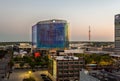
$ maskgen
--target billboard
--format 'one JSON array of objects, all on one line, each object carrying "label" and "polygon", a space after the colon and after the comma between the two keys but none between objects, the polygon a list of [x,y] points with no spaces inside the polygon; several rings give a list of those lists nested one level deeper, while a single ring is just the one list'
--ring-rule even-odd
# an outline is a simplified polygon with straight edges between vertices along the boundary
[{"label": "billboard", "polygon": [[42,55],[38,52],[35,52],[34,54],[35,58],[40,57]]},{"label": "billboard", "polygon": [[63,23],[50,23],[46,24],[38,24],[38,30],[37,28],[38,32],[37,35],[38,33],[37,37],[38,39],[37,40],[38,44],[37,47],[40,48],[64,48],[65,46],[66,37],[65,39],[66,35],[65,34],[65,25],[67,24]]}]

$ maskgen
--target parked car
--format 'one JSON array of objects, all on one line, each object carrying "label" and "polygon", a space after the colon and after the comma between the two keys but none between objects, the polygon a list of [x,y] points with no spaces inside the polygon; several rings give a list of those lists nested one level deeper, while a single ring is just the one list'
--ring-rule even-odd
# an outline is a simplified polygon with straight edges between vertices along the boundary
[{"label": "parked car", "polygon": [[41,76],[43,80],[44,81],[53,81],[49,78],[51,77],[49,77],[45,74],[41,74]]}]

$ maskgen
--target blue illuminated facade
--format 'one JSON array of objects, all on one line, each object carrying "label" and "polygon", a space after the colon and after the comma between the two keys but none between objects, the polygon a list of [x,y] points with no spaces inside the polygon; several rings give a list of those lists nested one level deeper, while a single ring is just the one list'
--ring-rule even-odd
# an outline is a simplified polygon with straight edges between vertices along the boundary
[{"label": "blue illuminated facade", "polygon": [[35,25],[32,27],[32,42],[33,46],[35,46],[37,48],[43,48],[47,49],[56,48],[67,48],[69,44],[68,31],[68,25],[66,21],[62,20],[50,20],[46,21],[43,21],[39,22]]}]

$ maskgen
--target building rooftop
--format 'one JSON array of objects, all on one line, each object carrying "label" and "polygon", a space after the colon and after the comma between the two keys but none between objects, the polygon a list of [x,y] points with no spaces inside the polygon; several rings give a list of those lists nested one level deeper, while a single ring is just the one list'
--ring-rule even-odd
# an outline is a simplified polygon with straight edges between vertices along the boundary
[{"label": "building rooftop", "polygon": [[38,22],[37,24],[41,24],[52,23],[67,23],[67,21],[65,20],[53,19],[49,20],[47,20]]},{"label": "building rooftop", "polygon": [[116,57],[120,57],[120,55],[118,54],[111,54],[110,56]]},{"label": "building rooftop", "polygon": [[59,60],[78,60],[80,58],[73,56],[56,56],[56,58],[54,59]]}]

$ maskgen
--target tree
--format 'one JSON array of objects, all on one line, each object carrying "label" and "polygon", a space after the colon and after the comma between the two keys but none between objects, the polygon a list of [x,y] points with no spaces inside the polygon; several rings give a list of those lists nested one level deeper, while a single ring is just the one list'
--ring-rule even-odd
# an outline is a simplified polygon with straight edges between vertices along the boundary
[{"label": "tree", "polygon": [[27,63],[32,62],[32,57],[24,56],[23,58],[23,62],[24,61]]},{"label": "tree", "polygon": [[20,65],[21,68],[23,68],[24,64],[24,62],[21,62]]},{"label": "tree", "polygon": [[30,67],[33,69],[35,66],[35,62],[29,62]]},{"label": "tree", "polygon": [[10,66],[11,70],[14,64],[13,60],[9,60],[11,61],[7,64]]},{"label": "tree", "polygon": [[17,56],[18,57],[13,58],[14,61],[22,61],[22,58]]}]

